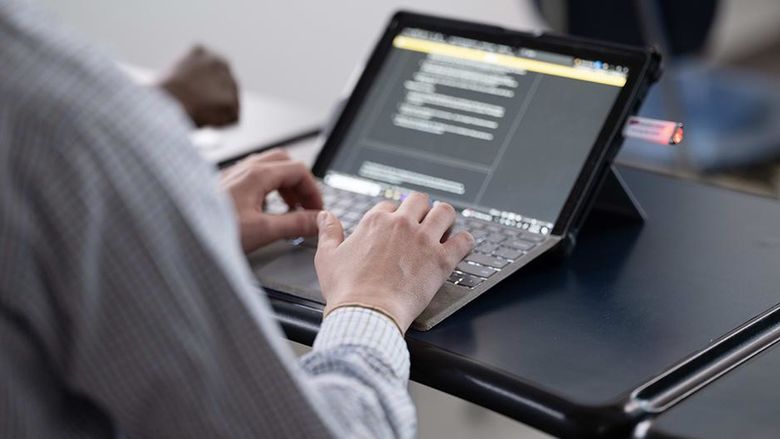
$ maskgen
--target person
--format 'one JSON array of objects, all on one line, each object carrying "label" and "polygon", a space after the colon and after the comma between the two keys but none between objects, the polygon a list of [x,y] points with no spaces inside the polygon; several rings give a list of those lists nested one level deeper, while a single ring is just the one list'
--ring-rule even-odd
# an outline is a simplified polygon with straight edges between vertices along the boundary
[{"label": "person", "polygon": [[[179,107],[157,89],[133,85],[111,62],[78,41],[24,0],[0,0],[0,283],[0,438],[78,437],[203,437],[412,437],[415,433],[415,409],[406,389],[410,364],[403,334],[459,260],[473,248],[473,238],[465,232],[447,235],[455,216],[451,205],[429,204],[425,195],[415,193],[398,205],[385,201],[373,207],[346,240],[338,218],[325,210],[311,173],[279,150],[251,157],[220,174],[196,155],[187,138],[191,125]],[[323,322],[310,354],[295,359],[242,253],[283,237],[319,234],[316,266],[326,305]],[[265,196],[276,189],[291,207],[289,213],[273,216],[261,211]]]}]

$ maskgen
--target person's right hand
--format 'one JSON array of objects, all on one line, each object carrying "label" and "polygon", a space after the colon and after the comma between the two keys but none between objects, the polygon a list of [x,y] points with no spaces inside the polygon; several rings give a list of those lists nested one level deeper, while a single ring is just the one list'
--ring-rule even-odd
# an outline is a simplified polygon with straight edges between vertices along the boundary
[{"label": "person's right hand", "polygon": [[427,195],[414,192],[398,206],[388,201],[381,202],[366,213],[352,235],[345,240],[341,223],[331,212],[323,211],[318,215],[319,241],[315,264],[323,296],[326,301],[325,315],[337,307],[355,305],[379,309],[395,320],[402,332],[406,331],[413,321],[425,308],[459,261],[473,249],[474,239],[468,232],[462,231],[451,236],[445,236],[455,220],[455,210],[447,203],[435,203],[431,209]]}]

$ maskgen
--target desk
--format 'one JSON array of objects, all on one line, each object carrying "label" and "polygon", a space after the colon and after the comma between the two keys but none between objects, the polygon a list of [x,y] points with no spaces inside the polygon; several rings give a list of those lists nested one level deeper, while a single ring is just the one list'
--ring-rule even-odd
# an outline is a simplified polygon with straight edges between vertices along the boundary
[{"label": "desk", "polygon": [[[622,168],[625,179],[650,217],[644,226],[601,219],[590,223],[583,232],[573,255],[565,264],[534,263],[478,299],[427,333],[411,331],[407,337],[412,359],[412,379],[496,411],[555,435],[573,437],[606,436],[628,436],[636,423],[648,414],[631,406],[631,392],[720,337],[780,301],[780,240],[777,230],[780,219],[780,206],[774,201],[735,193],[637,170]],[[311,345],[322,315],[317,307],[277,292],[269,292],[277,317],[291,340]]]},{"label": "desk", "polygon": [[777,411],[780,406],[780,388],[778,381],[780,374],[780,346],[776,345],[678,405],[673,409],[653,420],[643,424],[637,428],[637,436],[650,439],[688,437],[715,438],[772,438],[780,435],[780,418]]}]

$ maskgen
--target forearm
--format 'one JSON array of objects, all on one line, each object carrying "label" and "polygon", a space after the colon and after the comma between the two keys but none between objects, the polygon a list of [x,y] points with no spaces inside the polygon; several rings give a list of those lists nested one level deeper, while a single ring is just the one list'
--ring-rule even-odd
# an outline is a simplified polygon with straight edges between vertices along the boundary
[{"label": "forearm", "polygon": [[390,319],[377,312],[362,308],[349,307],[335,310],[325,319],[312,351],[301,359],[301,365],[313,390],[328,404],[325,408],[338,431],[337,437],[414,437],[416,429],[416,416],[414,406],[407,391],[409,360],[406,344],[398,329]]}]

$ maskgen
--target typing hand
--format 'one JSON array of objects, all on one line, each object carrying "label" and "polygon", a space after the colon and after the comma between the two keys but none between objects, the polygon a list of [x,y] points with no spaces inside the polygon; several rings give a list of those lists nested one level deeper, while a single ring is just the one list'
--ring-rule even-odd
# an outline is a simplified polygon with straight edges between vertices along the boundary
[{"label": "typing hand", "polygon": [[200,46],[196,46],[183,58],[176,63],[162,78],[159,83],[160,87],[172,95],[182,106],[196,126],[200,127],[208,125],[215,126],[224,126],[238,121],[239,115],[239,100],[237,83],[230,70],[228,63],[220,56]]},{"label": "typing hand", "polygon": [[[251,156],[223,171],[221,177],[221,185],[232,197],[238,219],[243,250],[248,253],[256,249],[279,239],[316,235],[317,231],[316,215],[323,206],[322,198],[313,175],[302,163],[292,161],[285,151],[277,149]],[[276,189],[290,208],[290,212],[283,214],[269,214],[263,212],[263,205],[267,195]]]},{"label": "typing hand", "polygon": [[462,231],[442,241],[455,219],[455,211],[449,204],[436,203],[431,209],[427,195],[415,193],[406,198],[397,209],[395,203],[384,200],[367,212],[352,234],[345,240],[341,222],[332,214],[324,210],[318,218],[319,240],[315,263],[322,292],[326,302],[325,314],[338,307],[352,304],[375,308],[389,315],[404,333],[430,301],[457,263],[474,247],[474,239],[468,232]]}]

